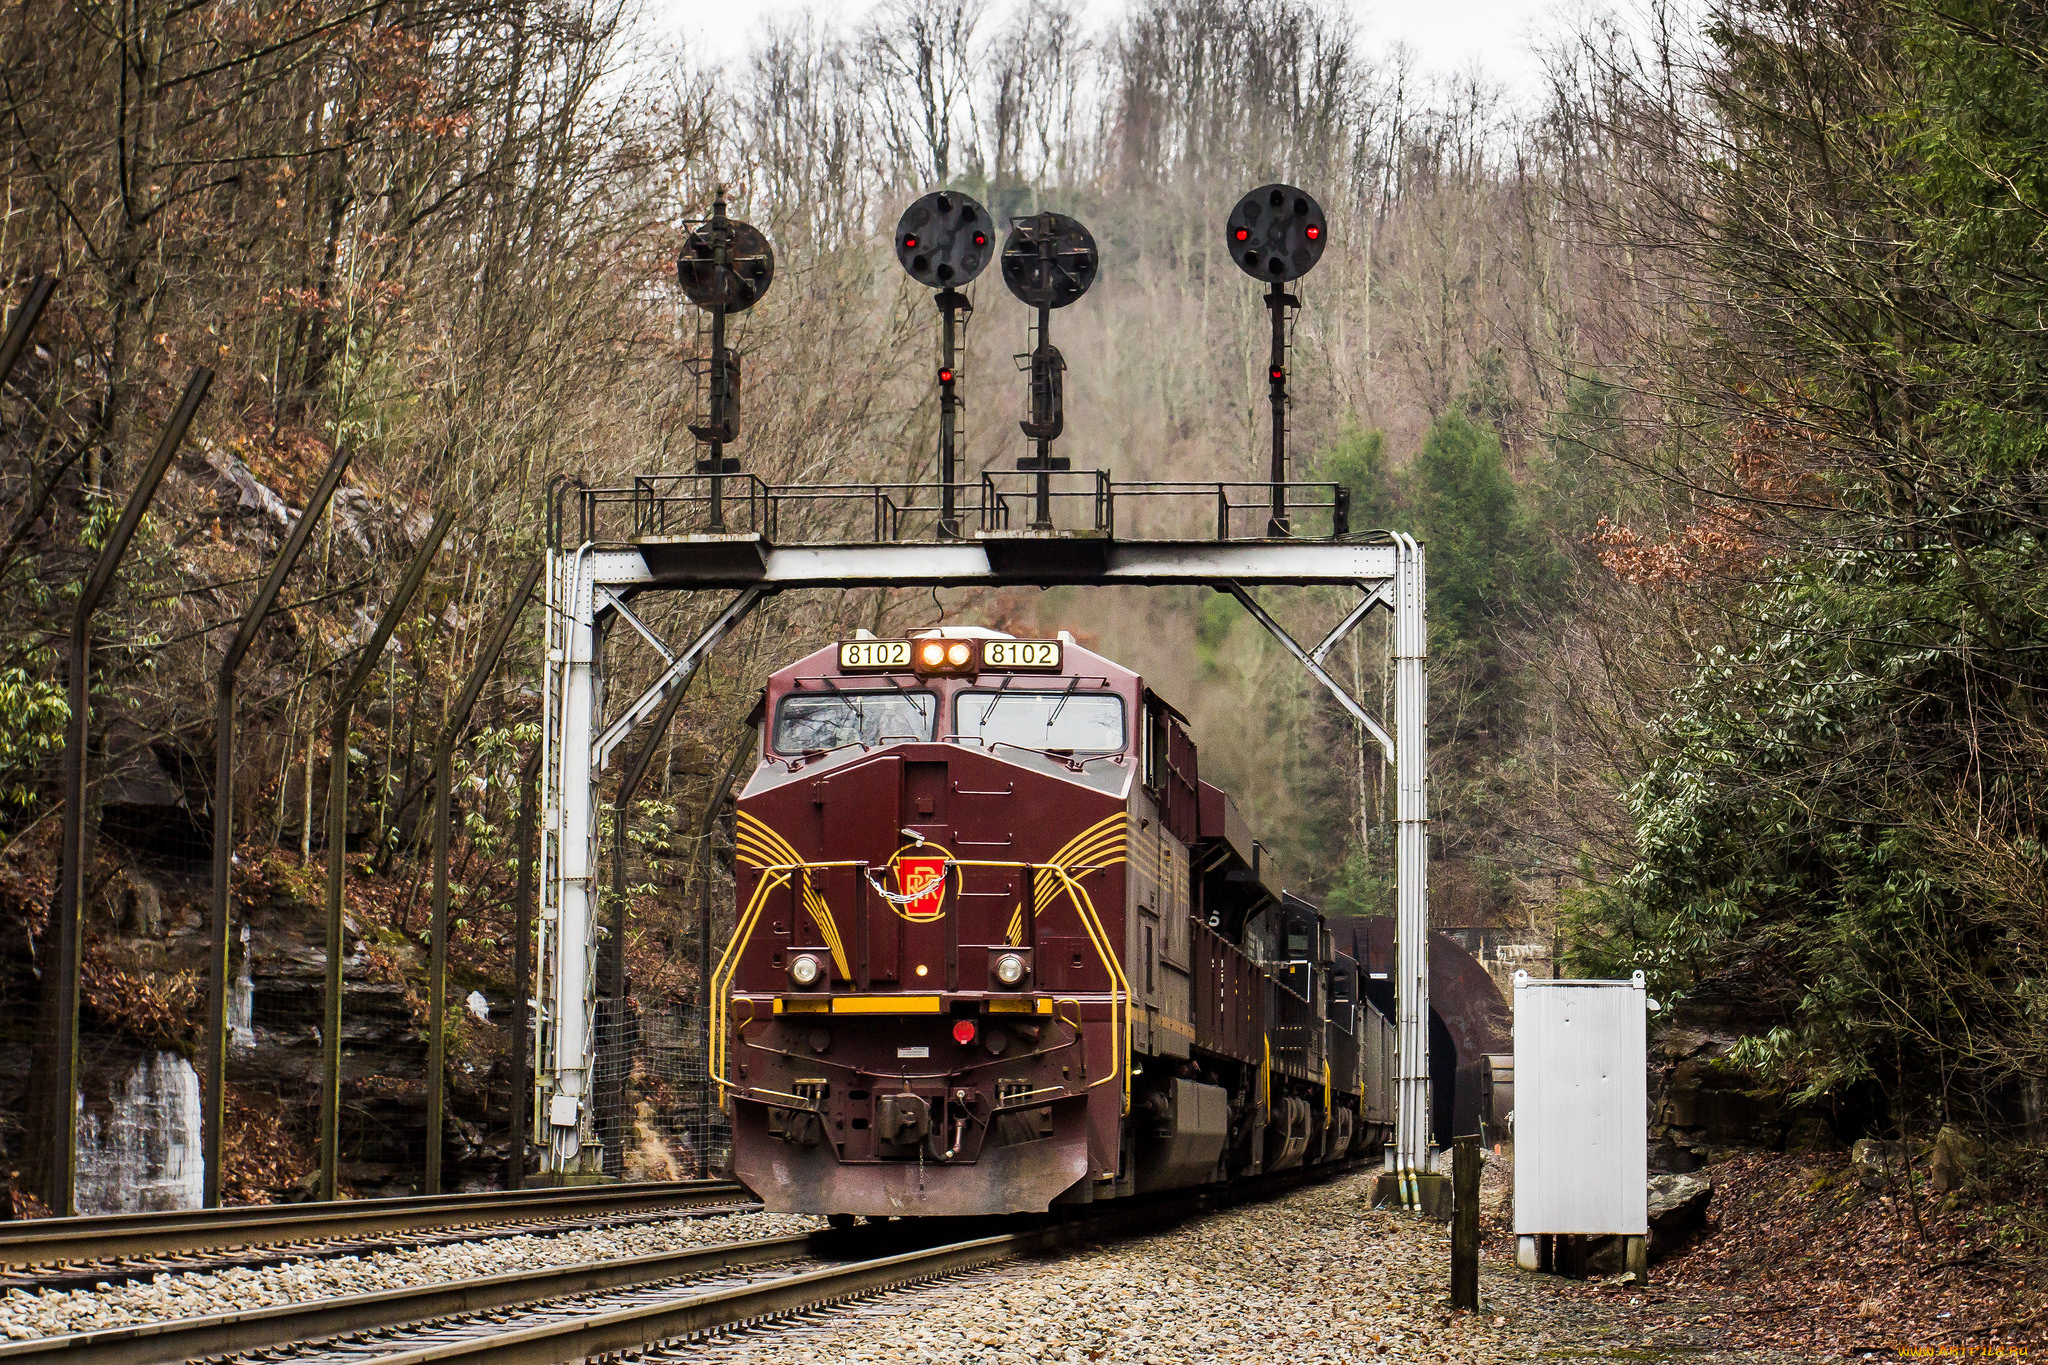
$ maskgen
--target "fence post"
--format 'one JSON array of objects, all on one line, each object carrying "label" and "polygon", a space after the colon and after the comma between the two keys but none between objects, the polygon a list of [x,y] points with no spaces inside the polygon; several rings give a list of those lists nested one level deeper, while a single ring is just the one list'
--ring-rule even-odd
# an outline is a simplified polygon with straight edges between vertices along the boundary
[{"label": "fence post", "polygon": [[453,751],[466,729],[471,713],[537,583],[545,559],[535,556],[483,645],[470,676],[446,720],[436,746],[434,758],[435,806],[433,816],[432,887],[430,920],[429,1053],[427,1072],[427,1140],[424,1194],[437,1196],[441,1191],[441,1152],[445,1115],[445,1016],[447,961],[449,859]]},{"label": "fence post", "polygon": [[219,666],[216,691],[216,771],[213,797],[212,920],[208,944],[209,971],[205,1089],[202,1101],[203,1206],[219,1207],[224,1179],[224,1155],[227,980],[231,948],[232,907],[231,892],[234,841],[233,781],[238,670],[292,569],[296,565],[352,458],[353,449],[339,441],[320,479],[243,618]]},{"label": "fence post", "polygon": [[28,342],[56,287],[56,279],[47,275],[38,275],[33,281],[28,295],[10,322],[4,341],[0,341],[0,386],[4,386],[22,355],[26,352]]},{"label": "fence post", "polygon": [[322,1071],[320,1197],[330,1202],[338,1197],[338,1166],[344,935],[343,904],[347,834],[348,734],[355,698],[370,679],[394,631],[410,605],[453,518],[450,511],[439,513],[350,675],[336,695],[330,717],[329,785],[327,818],[326,957]]},{"label": "fence post", "polygon": [[517,866],[513,979],[514,993],[512,1028],[512,1100],[508,1138],[507,1190],[522,1188],[526,1170],[528,1119],[533,1103],[533,1051],[528,1038],[533,984],[532,943],[535,889],[534,842],[537,820],[538,786],[541,746],[535,745],[520,775],[520,809],[515,836]]},{"label": "fence post", "polygon": [[625,1017],[627,1005],[626,934],[629,924],[629,896],[627,884],[627,849],[632,803],[659,748],[664,742],[697,670],[690,671],[673,685],[649,727],[648,738],[623,772],[613,801],[612,860],[613,910],[607,956],[611,993],[609,1016],[613,1068],[602,1087],[593,1084],[591,1094],[599,1109],[598,1129],[605,1154],[616,1150],[618,1173],[623,1178],[627,1125],[624,1107],[625,1086],[631,1055],[625,1052]]},{"label": "fence post", "polygon": [[69,715],[63,764],[64,795],[60,873],[52,946],[52,971],[45,977],[44,992],[54,992],[53,1068],[44,1100],[49,1106],[51,1147],[45,1154],[45,1202],[55,1215],[74,1214],[77,1122],[77,1033],[80,1010],[87,773],[90,727],[89,667],[91,622],[166,471],[215,375],[203,366],[193,373],[181,400],[85,584],[75,608],[67,653]]},{"label": "fence post", "polygon": [[1453,1309],[1477,1310],[1479,1304],[1479,1267],[1481,1155],[1477,1136],[1455,1138],[1453,1153],[1453,1187],[1454,1207],[1450,1298]]}]

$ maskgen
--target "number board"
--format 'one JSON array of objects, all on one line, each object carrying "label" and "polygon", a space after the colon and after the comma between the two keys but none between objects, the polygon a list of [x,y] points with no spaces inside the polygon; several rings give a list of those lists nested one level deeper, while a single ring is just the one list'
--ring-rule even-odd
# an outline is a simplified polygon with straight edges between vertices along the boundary
[{"label": "number board", "polygon": [[907,640],[862,640],[840,643],[839,648],[839,666],[842,671],[872,671],[909,670],[911,663],[911,643]]},{"label": "number board", "polygon": [[990,640],[983,643],[982,654],[983,667],[991,669],[1059,671],[1062,663],[1062,644],[1056,641]]}]

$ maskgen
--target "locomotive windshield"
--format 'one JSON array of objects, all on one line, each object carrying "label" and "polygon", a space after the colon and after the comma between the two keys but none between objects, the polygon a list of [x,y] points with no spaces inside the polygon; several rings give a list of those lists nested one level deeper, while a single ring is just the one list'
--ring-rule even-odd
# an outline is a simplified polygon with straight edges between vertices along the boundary
[{"label": "locomotive windshield", "polygon": [[997,692],[969,691],[958,694],[954,726],[959,737],[986,745],[1006,744],[1028,749],[1104,754],[1121,752],[1126,746],[1122,700],[1114,694],[1010,690]]},{"label": "locomotive windshield", "polygon": [[790,695],[778,707],[773,737],[775,751],[788,755],[830,749],[856,743],[867,746],[898,742],[930,741],[934,734],[937,703],[932,693],[839,691],[827,694]]}]

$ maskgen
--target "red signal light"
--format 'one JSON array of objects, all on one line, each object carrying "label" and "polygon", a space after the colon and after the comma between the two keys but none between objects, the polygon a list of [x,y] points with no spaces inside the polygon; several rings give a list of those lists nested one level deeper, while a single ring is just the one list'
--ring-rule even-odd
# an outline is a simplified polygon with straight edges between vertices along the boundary
[{"label": "red signal light", "polygon": [[1318,241],[1323,233],[1319,225],[1311,223],[1306,227],[1305,232],[1309,241]]},{"label": "red signal light", "polygon": [[1249,236],[1248,229],[1241,227],[1235,230],[1235,239],[1240,242],[1246,242]]},{"label": "red signal light", "polygon": [[973,236],[973,242],[976,247],[981,247],[986,245],[987,241],[986,235],[980,232],[976,232]]},{"label": "red signal light", "polygon": [[1284,369],[1280,367],[1272,367],[1269,373],[1270,379],[1274,382],[1280,382],[1284,381],[1285,375]]},{"label": "red signal light", "polygon": [[953,382],[954,378],[954,371],[950,368],[942,367],[938,372],[939,381],[943,384],[949,384]]},{"label": "red signal light", "polygon": [[906,235],[904,242],[905,249],[915,249],[919,245],[917,236],[913,235]]},{"label": "red signal light", "polygon": [[962,1045],[970,1044],[976,1039],[977,1027],[973,1020],[963,1019],[954,1023],[952,1030],[952,1035],[955,1041]]}]

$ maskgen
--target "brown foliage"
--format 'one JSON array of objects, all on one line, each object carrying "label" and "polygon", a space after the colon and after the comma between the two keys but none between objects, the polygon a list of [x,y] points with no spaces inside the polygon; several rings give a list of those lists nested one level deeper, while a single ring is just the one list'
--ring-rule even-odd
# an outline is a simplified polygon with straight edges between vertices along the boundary
[{"label": "brown foliage", "polygon": [[223,1192],[226,1203],[252,1204],[273,1202],[274,1193],[294,1183],[316,1167],[318,1154],[303,1124],[291,1120],[275,1100],[266,1106],[231,1088],[229,1099],[229,1120],[225,1137],[227,1178]]},{"label": "brown foliage", "polygon": [[195,972],[130,972],[114,966],[103,944],[89,942],[81,964],[82,1003],[92,1016],[109,1030],[163,1047],[189,1049],[197,1044],[204,984]]}]

